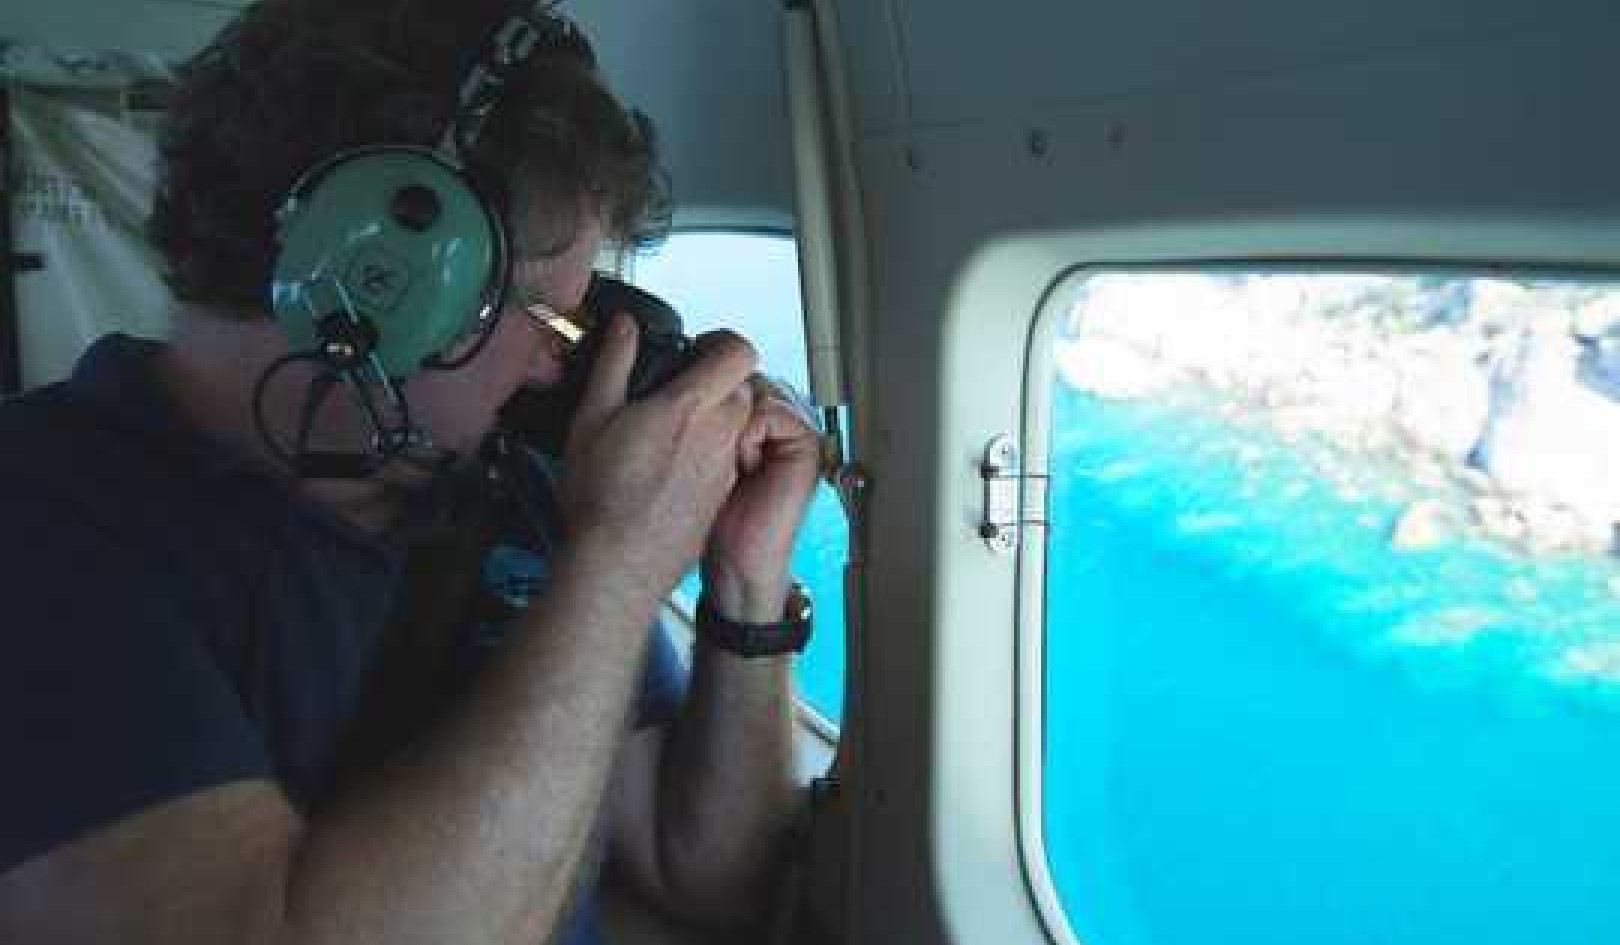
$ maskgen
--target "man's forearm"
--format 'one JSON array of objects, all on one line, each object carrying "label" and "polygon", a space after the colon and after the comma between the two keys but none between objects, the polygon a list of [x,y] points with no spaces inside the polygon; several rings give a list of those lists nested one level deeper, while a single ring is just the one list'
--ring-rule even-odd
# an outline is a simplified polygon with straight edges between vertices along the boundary
[{"label": "man's forearm", "polygon": [[767,904],[795,804],[792,764],[793,713],[787,657],[741,658],[698,642],[695,646],[691,684],[684,710],[670,728],[659,772],[657,834],[664,894],[682,911],[725,922],[744,921]]},{"label": "man's forearm", "polygon": [[582,546],[561,555],[550,589],[522,620],[510,644],[463,706],[406,759],[384,770],[350,798],[311,820],[291,860],[286,882],[284,940],[295,942],[539,942],[557,925],[591,833],[657,604],[657,591],[626,575],[624,563],[605,547]]}]

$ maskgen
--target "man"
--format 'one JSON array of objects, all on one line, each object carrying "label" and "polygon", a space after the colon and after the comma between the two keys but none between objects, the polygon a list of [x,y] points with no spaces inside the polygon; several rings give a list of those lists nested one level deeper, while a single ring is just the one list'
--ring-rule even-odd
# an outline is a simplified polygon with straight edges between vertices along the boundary
[{"label": "man", "polygon": [[[174,340],[160,347],[113,337],[90,350],[69,381],[0,408],[5,617],[0,636],[0,941],[39,943],[587,942],[596,938],[588,903],[599,846],[636,882],[675,911],[725,926],[758,919],[794,799],[789,768],[791,713],[784,657],[740,657],[699,637],[686,699],[674,708],[666,644],[653,626],[663,595],[700,558],[707,601],[723,621],[768,625],[783,616],[788,550],[816,475],[816,437],[797,412],[753,379],[754,352],[735,335],[704,338],[698,360],[647,399],[626,402],[637,336],[625,317],[613,322],[572,424],[557,492],[563,523],[538,588],[443,710],[391,741],[381,764],[352,772],[351,744],[372,687],[388,688],[388,633],[411,589],[400,584],[425,473],[397,462],[360,481],[299,478],[275,459],[252,415],[259,405],[272,432],[309,425],[315,445],[340,449],[366,440],[357,404],[339,395],[305,418],[301,367],[256,390],[289,343],[263,302],[274,250],[272,212],[300,172],[339,150],[376,141],[431,143],[442,131],[462,70],[506,6],[497,0],[263,0],[187,67],[163,137],[161,189],[151,226],[180,306]],[[580,303],[601,244],[634,237],[656,195],[646,128],[604,92],[584,41],[536,54],[490,119],[489,148],[471,161],[502,198],[515,243],[514,299],[564,312]],[[520,387],[558,382],[564,342],[533,322],[509,313],[466,367],[413,376],[404,389],[418,424],[458,457],[476,456],[501,407]]]}]

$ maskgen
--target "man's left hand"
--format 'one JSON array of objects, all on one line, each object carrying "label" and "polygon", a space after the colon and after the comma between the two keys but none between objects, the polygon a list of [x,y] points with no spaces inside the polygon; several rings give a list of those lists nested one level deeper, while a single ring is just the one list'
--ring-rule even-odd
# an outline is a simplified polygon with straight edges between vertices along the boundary
[{"label": "man's left hand", "polygon": [[703,584],[717,610],[730,619],[754,624],[780,621],[791,579],[787,571],[793,542],[819,475],[820,440],[807,409],[783,385],[757,374],[751,380],[754,397],[752,414],[738,442],[738,481],[716,516],[703,558]]}]

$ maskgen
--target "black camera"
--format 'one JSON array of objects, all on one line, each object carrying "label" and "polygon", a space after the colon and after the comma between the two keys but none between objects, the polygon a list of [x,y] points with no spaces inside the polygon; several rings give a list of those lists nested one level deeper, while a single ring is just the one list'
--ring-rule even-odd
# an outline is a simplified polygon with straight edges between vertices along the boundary
[{"label": "black camera", "polygon": [[605,327],[614,314],[623,312],[633,317],[639,332],[637,355],[628,383],[628,397],[637,400],[666,383],[697,356],[693,343],[684,333],[682,321],[676,310],[661,298],[611,276],[595,274],[579,309],[566,319],[579,334],[564,359],[563,380],[545,389],[523,388],[502,409],[499,424],[504,431],[521,442],[551,456],[560,457],[586,383],[603,344]]}]

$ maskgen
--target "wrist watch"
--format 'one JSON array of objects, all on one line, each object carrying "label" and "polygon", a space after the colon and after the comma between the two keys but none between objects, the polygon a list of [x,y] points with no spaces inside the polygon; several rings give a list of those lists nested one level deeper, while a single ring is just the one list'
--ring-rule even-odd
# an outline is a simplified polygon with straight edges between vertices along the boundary
[{"label": "wrist watch", "polygon": [[707,591],[701,595],[697,606],[695,626],[696,635],[709,644],[736,655],[747,657],[773,656],[802,652],[810,638],[812,626],[812,604],[810,595],[803,586],[795,581],[788,593],[783,618],[776,623],[745,623],[727,619],[716,610]]}]

